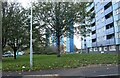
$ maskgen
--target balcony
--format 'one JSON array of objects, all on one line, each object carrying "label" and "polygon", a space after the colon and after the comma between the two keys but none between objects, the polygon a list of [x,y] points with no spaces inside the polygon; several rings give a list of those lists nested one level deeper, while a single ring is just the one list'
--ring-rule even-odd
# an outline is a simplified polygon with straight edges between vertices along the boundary
[{"label": "balcony", "polygon": [[106,35],[114,33],[114,27],[111,28],[106,30]]},{"label": "balcony", "polygon": [[105,10],[105,15],[106,15],[112,11],[112,6],[111,6]]},{"label": "balcony", "polygon": [[106,1],[104,2],[104,6],[108,4],[110,2]]},{"label": "balcony", "polygon": [[96,38],[96,34],[93,34],[92,37],[92,39]]},{"label": "balcony", "polygon": [[115,39],[114,38],[106,40],[106,45],[111,45],[115,44]]},{"label": "balcony", "polygon": [[106,24],[105,22],[106,25],[112,22],[113,22],[113,16],[109,17],[111,18],[106,19]]},{"label": "balcony", "polygon": [[111,45],[109,43],[111,42],[108,40],[106,40],[106,45]]},{"label": "balcony", "polygon": [[87,8],[87,12],[88,12],[94,7],[94,3],[93,3]]},{"label": "balcony", "polygon": [[95,30],[95,26],[93,26],[92,29],[93,32]]},{"label": "balcony", "polygon": [[107,0],[109,1],[104,2],[103,6],[104,4],[104,8],[105,10],[111,6],[112,4],[111,0]]},{"label": "balcony", "polygon": [[115,44],[115,39],[113,38],[108,40],[110,41],[109,44],[111,45]]},{"label": "balcony", "polygon": [[92,23],[96,22],[95,21],[95,18],[93,18],[91,22]]}]

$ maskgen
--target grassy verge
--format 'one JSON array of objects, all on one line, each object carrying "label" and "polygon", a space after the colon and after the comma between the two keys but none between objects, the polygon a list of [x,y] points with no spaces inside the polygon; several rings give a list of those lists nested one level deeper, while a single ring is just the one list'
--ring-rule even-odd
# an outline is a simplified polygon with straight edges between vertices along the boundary
[{"label": "grassy verge", "polygon": [[[33,58],[33,66],[32,70],[50,69],[63,68],[72,68],[84,66],[96,64],[117,64],[118,56],[117,54],[66,54],[68,55],[63,55],[59,58],[55,56],[57,55],[34,55]],[[29,67],[29,55],[25,55],[23,56],[18,57],[15,61],[12,57],[10,57],[2,58],[2,62],[3,60],[2,64],[3,68],[2,66],[3,71],[16,71],[27,70],[31,69]]]}]

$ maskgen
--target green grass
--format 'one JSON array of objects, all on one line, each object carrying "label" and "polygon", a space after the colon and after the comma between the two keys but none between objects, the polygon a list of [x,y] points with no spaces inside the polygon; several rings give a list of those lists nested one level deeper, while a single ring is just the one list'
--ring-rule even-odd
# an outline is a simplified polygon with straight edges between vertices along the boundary
[{"label": "green grass", "polygon": [[[33,58],[33,66],[32,70],[50,69],[63,68],[72,68],[84,66],[96,64],[117,64],[118,56],[117,54],[65,54],[67,55],[63,55],[59,58],[55,56],[57,55],[34,55]],[[29,63],[29,55],[26,55],[18,57],[15,61],[13,58],[14,57],[6,57],[2,58],[2,62],[3,60],[2,65],[3,66],[2,69],[4,71],[17,71],[26,70],[26,71],[30,69],[29,66],[30,68]],[[22,68],[22,66],[25,66],[25,68]]]}]

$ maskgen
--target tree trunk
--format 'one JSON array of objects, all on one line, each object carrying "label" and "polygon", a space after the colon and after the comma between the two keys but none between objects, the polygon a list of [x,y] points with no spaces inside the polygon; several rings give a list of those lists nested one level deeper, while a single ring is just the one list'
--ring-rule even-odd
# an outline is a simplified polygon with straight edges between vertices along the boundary
[{"label": "tree trunk", "polygon": [[16,55],[17,47],[14,47],[14,59],[16,59]]},{"label": "tree trunk", "polygon": [[58,35],[57,40],[58,38],[57,45],[58,48],[57,57],[60,57],[60,37]]}]

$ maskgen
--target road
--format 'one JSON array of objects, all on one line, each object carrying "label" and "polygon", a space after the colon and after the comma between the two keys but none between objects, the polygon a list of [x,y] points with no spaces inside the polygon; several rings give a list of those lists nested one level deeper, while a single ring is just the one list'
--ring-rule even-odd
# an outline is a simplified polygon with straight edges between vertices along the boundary
[{"label": "road", "polygon": [[[81,67],[77,68],[65,69],[59,69],[45,70],[36,71],[22,72],[2,72],[3,78],[8,78],[6,77],[10,78],[10,76],[11,76],[15,78],[15,76],[18,78],[28,78],[26,77],[31,78],[39,78],[41,76],[43,78],[43,77],[48,76],[50,78],[52,76],[56,77],[54,78],[60,77],[60,78],[64,76],[67,77],[67,76],[71,77],[69,76],[74,77],[72,76],[81,78],[86,77],[95,77],[100,76],[98,77],[106,76],[118,76],[119,74],[119,69],[118,71],[119,66],[117,65],[91,65],[93,66]],[[113,77],[109,77],[111,78]],[[118,78],[120,78],[119,76]]]}]

